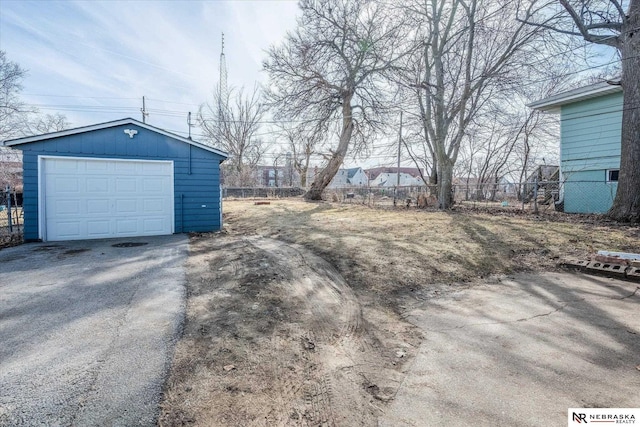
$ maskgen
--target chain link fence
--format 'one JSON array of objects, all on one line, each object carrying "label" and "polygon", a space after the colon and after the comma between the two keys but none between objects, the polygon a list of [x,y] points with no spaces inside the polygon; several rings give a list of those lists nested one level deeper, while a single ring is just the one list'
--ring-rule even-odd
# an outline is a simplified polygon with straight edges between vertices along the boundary
[{"label": "chain link fence", "polygon": [[0,247],[17,242],[22,241],[23,229],[23,212],[21,204],[22,198],[19,193],[10,187],[6,187],[0,194]]},{"label": "chain link fence", "polygon": [[305,191],[304,189],[297,187],[226,187],[222,189],[222,198],[238,198],[242,199],[247,198],[273,198],[294,197],[303,195]]},{"label": "chain link fence", "polygon": [[[452,196],[455,206],[478,208],[493,208],[537,212],[542,210],[553,211],[564,211],[562,196],[563,190],[562,182],[554,181],[535,182],[499,184],[456,184],[452,186]],[[438,208],[436,186],[423,186],[375,187],[358,187],[330,188],[326,190],[326,198],[334,202],[361,204],[373,207]],[[589,198],[588,192],[584,192],[584,197]]]},{"label": "chain link fence", "polygon": [[[617,182],[595,181],[581,181],[569,180],[565,182],[540,180],[520,183],[457,183],[452,186],[452,196],[454,207],[459,208],[513,211],[537,213],[542,212],[560,212],[589,214],[606,212],[612,204],[617,188]],[[378,187],[356,186],[352,187],[326,188],[324,194],[324,199],[335,203],[360,204],[372,207],[389,208],[393,207],[438,209],[438,204],[436,186],[420,186]],[[260,187],[256,188],[223,188],[223,198],[275,198],[298,197],[304,194],[305,189],[288,187]]]}]

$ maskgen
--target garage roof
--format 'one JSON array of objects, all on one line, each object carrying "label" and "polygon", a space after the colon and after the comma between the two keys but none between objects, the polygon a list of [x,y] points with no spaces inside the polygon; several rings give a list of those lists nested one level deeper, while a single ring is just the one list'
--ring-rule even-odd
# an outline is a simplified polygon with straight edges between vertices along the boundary
[{"label": "garage roof", "polygon": [[131,118],[126,118],[118,120],[81,127],[55,132],[3,141],[3,146],[11,146],[40,141],[97,130],[124,125],[134,125],[154,132],[159,133],[177,140],[197,147],[214,153],[228,159],[228,154],[220,150],[164,130],[147,124]]}]

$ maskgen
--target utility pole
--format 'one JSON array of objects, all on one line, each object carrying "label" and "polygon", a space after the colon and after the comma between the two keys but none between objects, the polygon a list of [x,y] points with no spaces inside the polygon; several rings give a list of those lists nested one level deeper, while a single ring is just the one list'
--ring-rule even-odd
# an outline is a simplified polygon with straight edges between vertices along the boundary
[{"label": "utility pole", "polygon": [[146,107],[145,98],[143,95],[142,100],[142,107],[140,110],[142,114],[142,119],[143,123],[146,123],[146,117],[150,114],[146,111]]},{"label": "utility pole", "polygon": [[403,118],[403,113],[404,112],[400,111],[400,122],[398,142],[397,165],[397,180],[396,187],[394,193],[394,199],[393,203],[395,207],[397,203],[397,197],[398,191],[400,184],[400,173],[401,151],[402,136]]},{"label": "utility pole", "polygon": [[191,139],[191,129],[193,125],[191,122],[191,112],[188,112],[187,125],[188,123],[188,138]]}]

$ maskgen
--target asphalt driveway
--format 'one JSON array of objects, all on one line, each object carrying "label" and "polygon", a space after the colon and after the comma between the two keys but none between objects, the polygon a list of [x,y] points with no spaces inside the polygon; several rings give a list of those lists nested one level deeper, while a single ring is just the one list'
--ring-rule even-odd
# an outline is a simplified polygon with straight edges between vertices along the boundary
[{"label": "asphalt driveway", "polygon": [[443,297],[415,303],[406,313],[408,319],[423,330],[426,337],[391,407],[381,419],[380,426],[485,426],[507,425],[530,426],[567,426],[567,409],[581,407],[640,408],[640,291],[638,284],[600,277],[567,273],[545,273],[522,275],[469,288]]},{"label": "asphalt driveway", "polygon": [[[182,235],[109,240],[30,244],[0,251],[0,426],[42,425],[47,426],[150,426],[155,424],[163,381],[169,368],[171,355],[184,315],[184,263],[187,257],[188,239]],[[132,243],[146,243],[136,247]]]}]

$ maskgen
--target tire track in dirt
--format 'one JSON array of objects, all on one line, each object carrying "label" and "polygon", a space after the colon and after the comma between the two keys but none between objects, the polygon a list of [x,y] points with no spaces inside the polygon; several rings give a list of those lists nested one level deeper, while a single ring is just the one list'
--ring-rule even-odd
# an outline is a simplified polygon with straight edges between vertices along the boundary
[{"label": "tire track in dirt", "polygon": [[339,396],[334,396],[330,373],[322,360],[330,356],[345,339],[357,339],[357,335],[362,325],[361,309],[353,292],[344,279],[328,262],[297,245],[288,244],[274,239],[253,237],[244,239],[266,254],[277,268],[288,271],[291,276],[279,284],[285,287],[284,291],[297,300],[305,315],[300,327],[291,332],[298,337],[309,359],[304,369],[304,396],[306,409],[303,415],[306,426],[332,426],[336,425],[332,401]]},{"label": "tire track in dirt", "polygon": [[313,327],[311,331],[319,339],[339,338],[347,336],[356,335],[362,324],[362,317],[361,310],[355,295],[344,279],[328,262],[297,245],[289,244],[274,239],[253,237],[244,239],[255,247],[265,252],[277,265],[278,269],[287,270],[292,276],[289,282],[291,295],[299,298],[304,307],[310,310],[311,318]]},{"label": "tire track in dirt", "polygon": [[188,278],[189,300],[185,337],[178,346],[160,426],[190,425],[200,426],[374,426],[384,405],[401,380],[400,361],[394,354],[406,336],[406,330],[394,323],[386,313],[366,307],[367,321],[363,321],[363,309],[355,293],[339,272],[328,262],[302,246],[260,236],[222,236],[192,241]]}]

